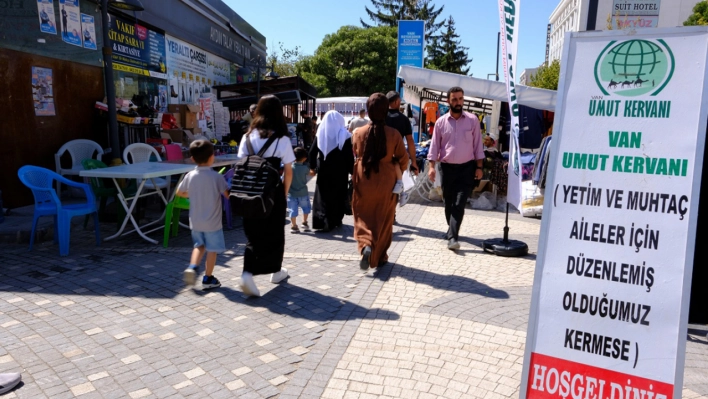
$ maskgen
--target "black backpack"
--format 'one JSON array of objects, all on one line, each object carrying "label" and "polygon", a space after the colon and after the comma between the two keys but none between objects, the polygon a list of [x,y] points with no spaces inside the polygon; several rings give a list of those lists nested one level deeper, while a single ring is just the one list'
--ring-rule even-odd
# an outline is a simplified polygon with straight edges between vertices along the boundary
[{"label": "black backpack", "polygon": [[[257,154],[247,156],[237,161],[234,167],[235,172],[231,182],[230,195],[231,208],[234,215],[241,216],[245,218],[267,218],[270,214],[274,205],[276,195],[284,195],[284,193],[277,193],[277,189],[281,183],[279,171],[270,164],[263,156],[266,151],[275,140],[276,136],[272,135]],[[246,141],[249,155],[255,152],[248,136],[244,136],[242,141]]]}]

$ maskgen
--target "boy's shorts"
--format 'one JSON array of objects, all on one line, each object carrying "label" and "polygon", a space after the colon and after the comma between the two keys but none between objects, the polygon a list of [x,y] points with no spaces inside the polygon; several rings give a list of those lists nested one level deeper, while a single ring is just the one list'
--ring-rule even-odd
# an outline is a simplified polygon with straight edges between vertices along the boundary
[{"label": "boy's shorts", "polygon": [[194,248],[204,246],[207,252],[221,253],[225,252],[225,241],[223,231],[221,228],[220,230],[209,232],[204,232],[192,230],[191,234],[194,244]]},{"label": "boy's shorts", "polygon": [[302,208],[304,214],[311,214],[311,209],[310,200],[309,196],[298,197],[294,197],[288,196],[287,201],[288,209],[290,218],[297,217],[298,215],[298,207]]}]

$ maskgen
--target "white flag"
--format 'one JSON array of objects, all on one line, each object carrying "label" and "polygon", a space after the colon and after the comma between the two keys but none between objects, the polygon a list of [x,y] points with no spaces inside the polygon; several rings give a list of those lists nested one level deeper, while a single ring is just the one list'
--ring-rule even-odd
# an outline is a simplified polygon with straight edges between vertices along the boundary
[{"label": "white flag", "polygon": [[514,80],[515,78],[518,42],[519,10],[520,0],[499,0],[500,25],[503,65],[508,97],[511,120],[511,126],[509,146],[509,155],[507,201],[521,211],[522,193],[522,168],[518,138],[519,132],[518,106]]}]

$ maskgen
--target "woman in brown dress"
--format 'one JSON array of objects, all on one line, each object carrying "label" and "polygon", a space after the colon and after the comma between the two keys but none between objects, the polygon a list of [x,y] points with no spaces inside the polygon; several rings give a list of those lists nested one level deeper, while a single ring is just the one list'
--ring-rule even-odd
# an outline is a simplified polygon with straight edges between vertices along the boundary
[{"label": "woman in brown dress", "polygon": [[357,128],[352,134],[352,143],[355,159],[353,174],[353,187],[352,208],[354,220],[354,236],[358,243],[358,250],[361,255],[360,266],[364,271],[371,267],[377,267],[386,263],[388,259],[387,251],[392,241],[393,225],[397,196],[392,191],[397,179],[396,168],[403,172],[408,165],[409,159],[401,135],[398,131],[385,125],[385,118],[388,111],[388,100],[383,93],[373,93],[367,101],[367,109],[371,121],[368,125]]}]

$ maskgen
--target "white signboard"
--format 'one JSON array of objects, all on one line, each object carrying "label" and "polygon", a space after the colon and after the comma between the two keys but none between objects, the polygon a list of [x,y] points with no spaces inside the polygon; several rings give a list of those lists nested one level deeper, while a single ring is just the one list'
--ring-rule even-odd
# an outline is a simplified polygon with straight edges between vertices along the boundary
[{"label": "white signboard", "polygon": [[612,23],[613,29],[638,28],[655,28],[658,26],[660,6],[661,0],[613,0],[612,17]]},{"label": "white signboard", "polygon": [[632,399],[637,398],[667,399],[681,397],[689,298],[708,104],[706,74],[708,27],[645,30],[633,35],[623,31],[575,33],[566,36],[555,126],[549,177],[529,323],[522,383],[522,398]]},{"label": "white signboard", "polygon": [[170,104],[189,103],[196,103],[201,93],[205,92],[210,86],[230,84],[230,62],[224,59],[209,53],[199,48],[167,34],[165,38],[167,67],[171,85],[177,96],[171,95]]}]

